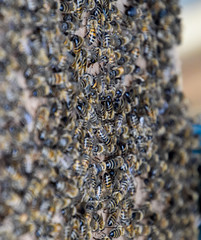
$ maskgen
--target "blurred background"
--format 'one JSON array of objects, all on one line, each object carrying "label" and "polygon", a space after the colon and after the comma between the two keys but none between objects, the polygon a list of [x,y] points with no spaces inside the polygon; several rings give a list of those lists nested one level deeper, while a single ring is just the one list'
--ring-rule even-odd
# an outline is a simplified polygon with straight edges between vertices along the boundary
[{"label": "blurred background", "polygon": [[183,89],[186,96],[189,100],[189,110],[191,115],[194,116],[199,113],[201,113],[201,0],[180,0],[182,8],[181,16],[183,24],[182,27],[182,43],[179,49],[179,53],[181,61],[182,74],[183,78]]}]

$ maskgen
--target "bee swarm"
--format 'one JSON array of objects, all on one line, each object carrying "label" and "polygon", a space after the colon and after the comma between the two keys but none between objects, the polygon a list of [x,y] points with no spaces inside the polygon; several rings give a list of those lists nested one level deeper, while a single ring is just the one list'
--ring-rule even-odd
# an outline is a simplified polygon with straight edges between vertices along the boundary
[{"label": "bee swarm", "polygon": [[96,239],[105,240],[116,239],[183,240],[196,239],[197,235],[196,223],[197,203],[197,163],[191,155],[191,150],[197,143],[193,137],[190,122],[186,115],[187,109],[184,96],[179,87],[179,76],[172,53],[175,46],[180,43],[180,8],[177,0],[132,0],[128,1],[90,0],[50,0],[23,0],[9,1],[1,0],[0,5],[0,134],[0,239],[44,239],[85,240]]}]

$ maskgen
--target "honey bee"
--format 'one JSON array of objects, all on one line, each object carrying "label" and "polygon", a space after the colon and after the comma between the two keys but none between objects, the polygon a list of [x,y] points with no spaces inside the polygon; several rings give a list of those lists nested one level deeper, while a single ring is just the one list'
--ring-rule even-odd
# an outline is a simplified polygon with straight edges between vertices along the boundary
[{"label": "honey bee", "polygon": [[83,146],[84,151],[88,154],[90,153],[93,147],[92,139],[88,136],[85,136],[84,141],[84,148]]},{"label": "honey bee", "polygon": [[96,4],[94,0],[87,0],[88,7],[89,11],[93,10],[95,8],[95,4]]},{"label": "honey bee", "polygon": [[140,221],[144,218],[145,214],[143,211],[144,210],[137,209],[139,210],[134,210],[132,213],[131,217],[132,221]]},{"label": "honey bee", "polygon": [[72,226],[67,225],[65,226],[64,227],[64,240],[69,240],[70,239],[71,227]]},{"label": "honey bee", "polygon": [[88,154],[84,154],[83,156],[82,165],[82,169],[83,175],[86,173],[89,167],[90,161],[90,156]]},{"label": "honey bee", "polygon": [[76,12],[78,16],[79,20],[80,19],[82,15],[83,9],[85,2],[85,0],[78,0],[76,1],[77,5],[76,8]]},{"label": "honey bee", "polygon": [[117,193],[113,193],[113,197],[109,200],[107,207],[109,211],[109,213],[111,213],[115,212],[117,208],[119,203],[122,199],[122,195],[120,193],[116,192]]},{"label": "honey bee", "polygon": [[111,144],[111,137],[110,139],[106,133],[106,131],[102,128],[97,131],[97,135],[100,140],[101,141],[107,146],[109,147]]},{"label": "honey bee", "polygon": [[60,85],[65,84],[65,83],[67,80],[67,76],[64,75],[66,74],[64,74],[60,72],[61,73],[54,73],[52,77],[48,79],[48,83],[51,85]]},{"label": "honey bee", "polygon": [[[61,32],[65,34],[63,35],[67,35],[66,36],[70,33],[73,32],[74,28],[74,26],[72,22],[62,22],[60,26]],[[69,42],[66,40],[65,40],[64,44],[69,50],[72,49],[73,45]],[[49,51],[52,52],[50,47]]]},{"label": "honey bee", "polygon": [[87,36],[89,41],[89,45],[91,45],[95,42],[96,38],[96,27],[97,23],[96,20],[92,19],[90,19],[88,24],[87,27],[88,31]]},{"label": "honey bee", "polygon": [[61,192],[66,195],[66,193],[69,197],[73,198],[77,196],[78,194],[78,188],[74,185],[73,184],[62,181],[58,182],[57,181],[56,188],[59,192]]},{"label": "honey bee", "polygon": [[81,119],[79,120],[74,132],[74,138],[76,139],[80,139],[83,135],[84,131],[83,127],[84,129],[84,121]]},{"label": "honey bee", "polygon": [[[124,119],[126,117],[122,114],[118,114],[115,122],[117,132],[120,132],[118,131],[122,128]],[[116,111],[116,106],[115,109]]]},{"label": "honey bee", "polygon": [[110,95],[109,94],[106,98],[105,105],[106,103],[106,110],[108,114],[108,119],[110,119],[110,120],[114,118],[113,104],[112,99]]},{"label": "honey bee", "polygon": [[109,5],[110,11],[110,15],[111,21],[118,19],[121,17],[121,14],[117,7],[113,4],[112,3]]},{"label": "honey bee", "polygon": [[103,219],[102,214],[100,215],[96,213],[96,214],[93,215],[93,219],[98,223],[98,228],[100,231],[104,230],[105,226],[105,223]]},{"label": "honey bee", "polygon": [[45,97],[52,96],[53,94],[51,87],[48,85],[40,85],[40,86],[32,91],[32,96],[35,97]]},{"label": "honey bee", "polygon": [[111,41],[110,40],[110,34],[106,32],[105,31],[102,45],[103,48],[109,48],[110,46]]},{"label": "honey bee", "polygon": [[115,159],[113,159],[106,161],[106,168],[109,169],[115,169],[119,168],[123,165],[124,161],[124,160],[121,156],[117,156]]},{"label": "honey bee", "polygon": [[82,37],[78,36],[79,35],[74,35],[71,39],[71,40],[74,44],[74,53],[77,54],[81,51],[81,48],[83,44],[83,40]]},{"label": "honey bee", "polygon": [[83,172],[83,167],[80,160],[76,159],[78,160],[75,160],[72,166],[72,168],[77,174],[81,175]]},{"label": "honey bee", "polygon": [[124,235],[125,231],[123,227],[119,227],[115,228],[115,229],[110,231],[108,237],[109,235],[110,239],[115,238],[119,238],[119,237]]},{"label": "honey bee", "polygon": [[111,227],[117,222],[118,215],[118,211],[117,211],[113,212],[113,213],[109,215],[107,222],[108,226]]},{"label": "honey bee", "polygon": [[45,178],[43,182],[41,182],[37,179],[32,179],[32,180],[29,185],[26,193],[23,200],[26,203],[30,203],[34,197],[38,196],[38,195],[46,184],[46,182]]},{"label": "honey bee", "polygon": [[71,236],[71,239],[74,240],[81,238],[80,237],[79,231],[77,227],[73,227],[73,229],[70,236]]},{"label": "honey bee", "polygon": [[106,152],[106,150],[103,144],[95,144],[97,145],[93,145],[92,153],[95,155],[102,154],[105,150]]},{"label": "honey bee", "polygon": [[121,65],[120,67],[117,67],[113,68],[110,74],[110,76],[116,78],[120,78],[124,73],[124,69]]},{"label": "honey bee", "polygon": [[111,190],[112,186],[112,180],[110,174],[109,175],[106,171],[106,173],[104,173],[104,184],[106,188],[106,190],[111,191],[112,189]]},{"label": "honey bee", "polygon": [[129,122],[132,128],[137,128],[140,122],[139,123],[139,119],[138,115],[134,112],[132,112],[131,114],[130,112],[129,118]]},{"label": "honey bee", "polygon": [[88,110],[87,118],[93,125],[97,125],[98,123],[98,117],[96,112],[92,106],[90,104],[87,110]]},{"label": "honey bee", "polygon": [[57,223],[53,224],[48,224],[46,227],[46,232],[52,236],[55,236],[59,234],[62,229],[62,228],[61,224]]},{"label": "honey bee", "polygon": [[99,52],[101,51],[99,47],[95,47],[95,49],[94,47],[88,55],[87,62],[87,64],[88,62],[87,67],[90,67],[91,65],[96,63],[97,61],[98,63],[99,58],[99,54],[101,55]]},{"label": "honey bee", "polygon": [[62,2],[61,1],[59,10],[64,14],[69,13],[74,13],[72,12],[76,11],[76,4],[73,2],[67,3],[69,2]]},{"label": "honey bee", "polygon": [[[63,43],[66,48],[70,51],[73,50],[74,46],[72,42],[72,40],[71,42],[69,38],[66,38],[64,42]],[[65,29],[68,29],[70,27],[66,26],[65,25]],[[67,22],[67,24],[68,24],[68,23]]]},{"label": "honey bee", "polygon": [[76,106],[76,108],[78,112],[79,115],[80,113],[80,116],[85,117],[87,116],[87,111],[85,107],[86,107],[84,102],[80,103]]},{"label": "honey bee", "polygon": [[49,117],[49,112],[47,106],[43,105],[45,106],[42,106],[38,109],[36,119],[37,119],[36,124],[36,129],[41,130],[43,129],[48,121]]},{"label": "honey bee", "polygon": [[96,164],[96,169],[98,175],[100,172],[104,172],[106,169],[106,163],[105,162],[101,162],[101,163]]},{"label": "honey bee", "polygon": [[134,225],[134,230],[135,236],[139,236],[141,235],[146,236],[150,234],[151,232],[151,227],[147,225],[134,224],[136,225]]},{"label": "honey bee", "polygon": [[117,21],[114,19],[109,23],[112,29],[113,34],[114,33],[119,32],[120,33],[121,32],[121,28],[119,23],[117,22],[119,21]]}]

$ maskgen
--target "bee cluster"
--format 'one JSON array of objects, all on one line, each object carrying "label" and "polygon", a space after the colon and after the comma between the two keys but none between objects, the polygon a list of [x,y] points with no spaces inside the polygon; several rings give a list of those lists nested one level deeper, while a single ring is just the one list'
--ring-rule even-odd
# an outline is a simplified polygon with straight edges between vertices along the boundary
[{"label": "bee cluster", "polygon": [[196,161],[190,157],[190,149],[197,144],[192,135],[190,122],[187,118],[185,101],[178,84],[178,76],[171,53],[174,46],[180,42],[180,9],[177,1],[158,0],[152,1],[135,0],[129,2],[101,0],[74,0],[48,1],[26,0],[4,1],[0,2],[1,32],[5,34],[0,37],[1,107],[0,155],[2,163],[0,169],[0,217],[2,224],[0,228],[0,239],[62,239],[69,240],[84,239],[141,239],[196,239],[195,215],[197,210],[196,203],[198,197],[196,193],[197,182]]}]

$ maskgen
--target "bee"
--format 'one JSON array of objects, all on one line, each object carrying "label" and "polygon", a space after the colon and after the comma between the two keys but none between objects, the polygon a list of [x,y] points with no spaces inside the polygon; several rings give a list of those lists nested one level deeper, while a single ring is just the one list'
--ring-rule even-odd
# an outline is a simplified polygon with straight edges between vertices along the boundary
[{"label": "bee", "polygon": [[107,222],[107,224],[110,228],[111,227],[117,222],[118,215],[118,211],[117,211],[113,212],[113,213],[109,215]]},{"label": "bee", "polygon": [[120,187],[119,192],[123,197],[127,192],[129,184],[129,180],[127,174],[124,174],[122,180],[120,182]]},{"label": "bee", "polygon": [[92,152],[94,155],[101,154],[105,151],[106,151],[106,150],[103,144],[95,144],[97,145],[93,145],[93,146]]},{"label": "bee", "polygon": [[97,23],[96,20],[92,19],[89,20],[88,28],[89,30],[87,36],[88,34],[89,44],[90,45],[91,45],[95,42],[96,36],[96,27]]},{"label": "bee", "polygon": [[61,224],[57,223],[53,223],[55,224],[48,224],[46,227],[46,231],[47,233],[52,235],[53,233],[55,237],[55,233],[57,235],[61,232],[62,228]]},{"label": "bee", "polygon": [[72,167],[73,171],[79,175],[82,175],[83,171],[83,167],[81,163],[81,161],[76,159],[73,164]]},{"label": "bee", "polygon": [[110,71],[110,76],[113,78],[120,78],[124,73],[124,69],[121,65],[120,67],[117,67],[113,68],[111,72]]},{"label": "bee", "polygon": [[140,54],[140,51],[138,47],[135,47],[131,52],[132,55],[131,56],[134,61],[136,61],[138,58]]},{"label": "bee", "polygon": [[110,32],[112,29],[111,24],[108,22],[106,22],[104,26],[104,31],[106,32]]},{"label": "bee", "polygon": [[71,39],[71,40],[74,44],[74,53],[77,54],[81,51],[81,48],[83,44],[83,40],[82,37],[78,36],[79,35],[74,35]]},{"label": "bee", "polygon": [[136,221],[134,222],[138,221],[137,222],[142,220],[143,219],[145,214],[142,210],[138,209],[139,210],[134,210],[132,213],[131,217],[132,221]]},{"label": "bee", "polygon": [[70,11],[70,10],[69,6],[67,2],[62,2],[61,1],[59,10],[63,13],[69,13]]},{"label": "bee", "polygon": [[22,175],[15,171],[13,167],[10,167],[8,170],[8,174],[11,179],[13,184],[15,188],[19,190],[23,190],[25,187],[27,183],[27,182],[26,178],[22,176]]},{"label": "bee", "polygon": [[105,162],[101,162],[101,163],[96,164],[96,171],[98,175],[100,172],[104,172],[106,169],[106,163]]},{"label": "bee", "polygon": [[150,234],[151,232],[151,227],[147,225],[134,224],[136,225],[134,225],[134,230],[135,236],[139,236],[141,235],[146,236]]},{"label": "bee", "polygon": [[109,48],[111,42],[110,38],[110,34],[106,32],[105,31],[102,45],[103,48]]},{"label": "bee", "polygon": [[130,112],[129,118],[129,122],[132,128],[137,128],[140,122],[139,123],[139,119],[138,115],[134,112],[132,112],[131,114]]},{"label": "bee", "polygon": [[96,3],[96,5],[94,9],[93,8],[92,16],[95,16],[96,19],[102,19],[102,5],[100,1],[95,1]]},{"label": "bee", "polygon": [[30,185],[29,185],[23,200],[26,203],[30,203],[33,199],[34,197],[38,196],[38,195],[45,186],[45,182],[46,184],[45,180],[42,182],[40,182],[40,181],[36,179],[32,179],[30,183]]},{"label": "bee", "polygon": [[119,227],[115,228],[115,229],[110,231],[108,237],[109,235],[110,239],[115,238],[119,238],[119,237],[124,235],[125,231],[124,228],[120,227]]},{"label": "bee", "polygon": [[109,5],[110,11],[110,13],[111,17],[110,15],[111,21],[112,21],[120,18],[121,14],[117,7],[113,4],[112,3]]},{"label": "bee", "polygon": [[122,199],[121,194],[119,192],[115,192],[114,194],[113,192],[113,196],[109,201],[107,205],[107,207],[109,211],[109,213],[111,213],[115,212],[119,203]]},{"label": "bee", "polygon": [[74,132],[74,137],[72,138],[79,139],[83,136],[84,130],[84,121],[81,119],[79,120]]},{"label": "bee", "polygon": [[[88,201],[87,202],[86,207],[86,211],[91,214],[91,212],[95,211],[93,210],[98,210],[99,206],[99,201],[94,198],[90,197]],[[91,217],[92,219],[92,214]],[[91,218],[90,221],[92,220]]]},{"label": "bee", "polygon": [[65,195],[67,194],[69,197],[73,198],[77,196],[78,194],[78,188],[74,185],[73,184],[62,181],[58,182],[57,181],[56,188],[59,192],[66,194]]},{"label": "bee", "polygon": [[88,154],[84,154],[83,156],[82,163],[82,169],[83,175],[86,173],[89,167],[90,161],[90,156]]},{"label": "bee", "polygon": [[119,32],[117,33],[121,33],[121,28],[119,23],[117,22],[119,21],[117,21],[114,19],[109,23],[112,29],[113,34],[114,33]]},{"label": "bee", "polygon": [[60,85],[65,84],[66,80],[67,80],[66,77],[63,72],[58,72],[60,73],[54,73],[52,77],[48,79],[48,83],[51,85]]},{"label": "bee", "polygon": [[[130,58],[128,55],[123,55],[125,56],[121,56],[117,61],[117,64],[122,66],[122,65],[126,66],[124,65],[127,64],[129,62]],[[128,71],[128,67],[132,68],[131,67],[133,66],[127,66],[127,72],[125,72],[125,66],[124,69],[125,74],[128,74],[132,72],[132,70]]]},{"label": "bee", "polygon": [[84,141],[84,148],[83,146],[84,151],[88,154],[90,153],[93,147],[92,139],[88,136],[85,136]]},{"label": "bee", "polygon": [[105,226],[105,223],[103,219],[102,214],[100,215],[96,213],[93,215],[93,219],[98,223],[99,227],[97,228],[101,231],[104,230]]},{"label": "bee", "polygon": [[74,240],[81,238],[80,237],[79,230],[75,227],[73,227],[73,229],[71,233],[71,239]]},{"label": "bee", "polygon": [[[123,125],[124,120],[125,116],[122,114],[118,114],[115,122],[117,132],[119,132]],[[115,108],[116,110],[116,107]]]},{"label": "bee", "polygon": [[131,223],[127,223],[129,224],[126,224],[125,228],[126,236],[130,238],[134,238],[135,236],[134,228],[132,224]]},{"label": "bee", "polygon": [[[72,42],[72,40],[71,42],[69,38],[65,38],[67,39],[63,42],[64,46],[68,49],[66,50],[70,50],[69,51],[73,50],[74,46]],[[65,26],[65,29],[69,29],[69,27],[67,26]],[[68,23],[67,22],[67,24],[68,24]]]},{"label": "bee", "polygon": [[53,93],[51,87],[48,85],[40,85],[40,86],[32,91],[32,96],[35,97],[48,97],[53,96]]},{"label": "bee", "polygon": [[62,2],[61,1],[59,10],[64,14],[69,13],[74,13],[72,12],[76,11],[76,4],[74,2],[70,2],[69,4],[65,1],[66,2]]},{"label": "bee", "polygon": [[76,58],[73,64],[72,65],[73,68],[77,71],[78,71],[78,77],[83,75],[86,71],[87,61],[87,52],[85,50],[81,49],[79,53],[76,56]]},{"label": "bee", "polygon": [[109,175],[106,171],[106,173],[104,173],[104,184],[106,188],[106,190],[111,191],[112,189],[111,190],[112,186],[112,180],[110,174]]},{"label": "bee", "polygon": [[89,105],[87,110],[88,110],[87,118],[93,125],[97,125],[98,121],[98,117],[96,112],[92,106],[90,105]]},{"label": "bee", "polygon": [[87,61],[88,62],[87,67],[90,67],[91,65],[96,63],[97,62],[98,62],[100,54],[101,55],[100,51],[101,52],[100,48],[98,47],[96,47],[93,49],[92,50],[88,56]]},{"label": "bee", "polygon": [[86,0],[88,6],[87,6],[89,11],[93,10],[95,8],[95,4],[96,4],[94,0]]},{"label": "bee", "polygon": [[79,19],[80,19],[82,15],[83,9],[85,2],[85,0],[77,0],[76,3],[77,1],[76,12],[77,14]]},{"label": "bee", "polygon": [[88,230],[86,234],[85,233],[85,238],[82,239],[86,240],[91,240],[92,238],[92,234],[91,230]]},{"label": "bee", "polygon": [[121,223],[125,225],[126,224],[127,224],[129,218],[127,209],[123,208],[122,207],[120,215],[120,219]]},{"label": "bee", "polygon": [[[62,22],[60,26],[61,32],[65,34],[63,35],[66,35],[67,37],[68,34],[73,32],[74,28],[74,26],[72,22]],[[64,43],[64,44],[69,50],[73,48],[73,47],[72,43],[69,43],[66,39]],[[49,51],[50,51],[51,52],[52,52],[51,49],[50,47]],[[50,46],[51,47],[51,44]]]},{"label": "bee", "polygon": [[109,169],[115,169],[119,168],[123,165],[124,161],[124,160],[121,156],[117,156],[115,159],[113,159],[106,161],[106,168]]},{"label": "bee", "polygon": [[87,111],[85,105],[85,103],[83,102],[81,103],[79,103],[76,107],[77,110],[79,115],[83,117],[86,117],[87,115]]},{"label": "bee", "polygon": [[113,103],[112,100],[111,96],[107,96],[106,99],[105,103],[106,105],[106,110],[108,114],[108,119],[110,119],[110,120],[114,118],[113,104],[111,103]]},{"label": "bee", "polygon": [[64,240],[69,240],[70,238],[71,230],[71,226],[67,225],[65,225],[64,228]]},{"label": "bee", "polygon": [[100,140],[101,141],[107,146],[109,147],[111,144],[111,137],[110,139],[103,128],[102,128],[97,131],[97,135]]}]

